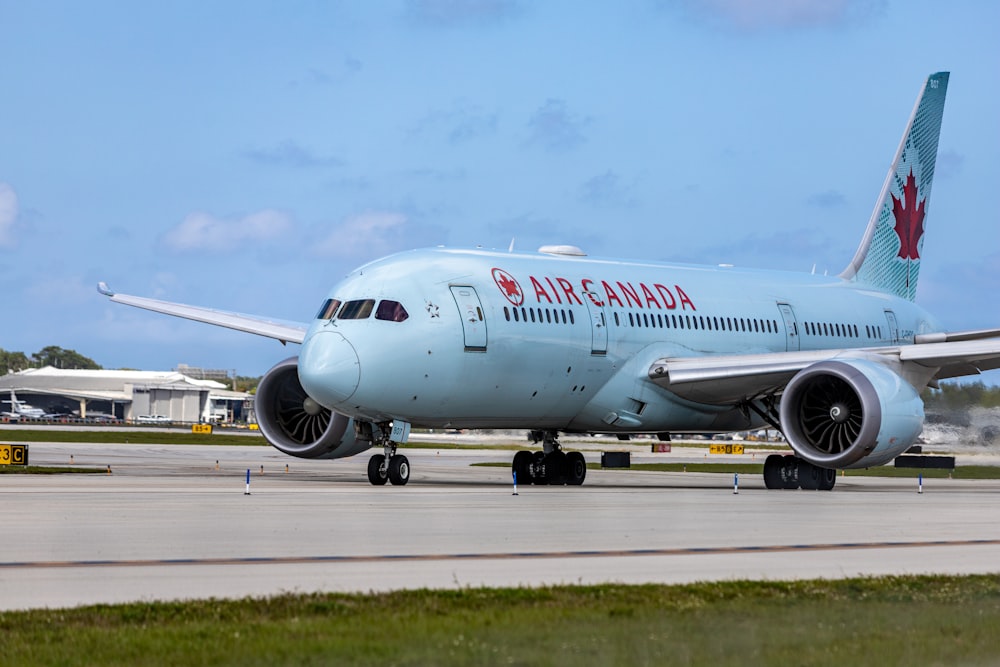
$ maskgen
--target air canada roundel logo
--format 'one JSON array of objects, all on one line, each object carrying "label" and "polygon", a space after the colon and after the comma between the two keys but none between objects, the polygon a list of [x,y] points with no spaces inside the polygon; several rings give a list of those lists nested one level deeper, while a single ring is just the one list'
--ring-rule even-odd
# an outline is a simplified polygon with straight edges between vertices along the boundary
[{"label": "air canada roundel logo", "polygon": [[524,294],[518,282],[507,272],[498,268],[492,268],[492,275],[497,285],[506,298],[515,306],[520,306],[524,301]]}]

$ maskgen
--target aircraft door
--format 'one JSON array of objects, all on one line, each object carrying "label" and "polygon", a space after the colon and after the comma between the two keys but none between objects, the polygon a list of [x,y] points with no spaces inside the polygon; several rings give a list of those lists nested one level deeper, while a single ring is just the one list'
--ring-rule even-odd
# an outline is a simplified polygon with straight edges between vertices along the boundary
[{"label": "aircraft door", "polygon": [[606,354],[608,341],[607,324],[604,308],[596,305],[597,296],[593,293],[587,292],[584,300],[589,310],[592,327],[592,355],[602,355]]},{"label": "aircraft door", "polygon": [[890,342],[895,343],[899,343],[899,335],[898,324],[894,312],[890,310],[884,310],[888,325],[888,330]]},{"label": "aircraft door", "polygon": [[796,351],[800,350],[800,337],[794,312],[790,304],[782,303],[777,303],[778,307],[783,319],[786,335],[786,351]]},{"label": "aircraft door", "polygon": [[451,291],[455,300],[462,322],[464,337],[465,352],[485,352],[487,348],[487,331],[483,308],[477,293],[472,286],[451,286]]}]

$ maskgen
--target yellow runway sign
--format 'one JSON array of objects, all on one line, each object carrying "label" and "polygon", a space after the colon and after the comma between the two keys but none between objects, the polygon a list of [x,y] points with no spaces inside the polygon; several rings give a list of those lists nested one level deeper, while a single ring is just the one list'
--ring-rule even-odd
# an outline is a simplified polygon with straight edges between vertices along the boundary
[{"label": "yellow runway sign", "polygon": [[712,444],[710,447],[710,454],[733,454],[740,455],[744,454],[744,446],[740,444]]},{"label": "yellow runway sign", "polygon": [[28,461],[28,445],[6,444],[0,444],[0,465],[27,465]]}]

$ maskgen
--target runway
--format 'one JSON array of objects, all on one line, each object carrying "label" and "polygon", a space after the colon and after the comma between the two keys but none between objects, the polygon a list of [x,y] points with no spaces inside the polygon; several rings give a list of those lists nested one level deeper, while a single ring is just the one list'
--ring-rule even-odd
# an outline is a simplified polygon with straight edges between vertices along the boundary
[{"label": "runway", "polygon": [[[839,478],[834,492],[765,491],[759,476],[743,476],[736,495],[731,475],[591,470],[583,487],[521,487],[514,497],[508,469],[470,467],[471,462],[509,460],[509,451],[408,450],[414,474],[408,487],[371,487],[364,476],[367,457],[315,462],[293,459],[267,447],[41,444],[31,444],[32,464],[109,466],[113,474],[1,477],[0,609],[71,606],[139,600],[258,596],[290,591],[373,591],[422,587],[507,586],[570,583],[666,583],[745,578],[779,579],[915,573],[986,573],[1000,570],[1000,481],[925,480],[923,495],[913,479]],[[246,470],[251,469],[251,495],[245,495]]]}]

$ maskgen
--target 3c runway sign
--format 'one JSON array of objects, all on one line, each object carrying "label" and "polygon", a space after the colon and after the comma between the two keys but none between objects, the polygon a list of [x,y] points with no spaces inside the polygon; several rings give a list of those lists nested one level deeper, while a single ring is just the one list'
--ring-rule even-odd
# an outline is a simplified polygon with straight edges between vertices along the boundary
[{"label": "3c runway sign", "polygon": [[28,461],[28,445],[6,444],[0,444],[0,465],[27,465]]}]

